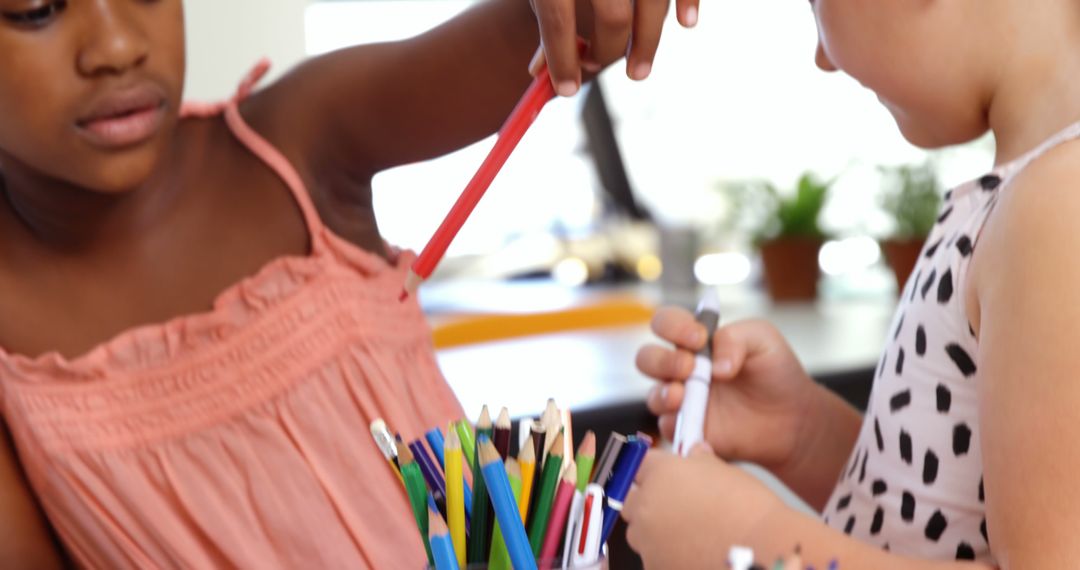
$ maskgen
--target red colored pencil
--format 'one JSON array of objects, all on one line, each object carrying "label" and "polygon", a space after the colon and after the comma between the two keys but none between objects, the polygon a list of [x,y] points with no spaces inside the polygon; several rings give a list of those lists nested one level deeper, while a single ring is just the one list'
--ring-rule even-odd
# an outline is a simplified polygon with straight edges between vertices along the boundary
[{"label": "red colored pencil", "polygon": [[417,290],[420,284],[430,276],[461,228],[526,132],[535,120],[544,106],[556,96],[546,65],[537,75],[500,130],[495,144],[442,223],[412,265],[400,296],[400,301],[404,301]]},{"label": "red colored pencil", "polygon": [[539,559],[541,569],[550,569],[558,550],[558,546],[562,543],[562,535],[567,523],[570,505],[576,489],[577,471],[575,464],[571,461],[565,467],[565,472],[558,488],[552,507],[547,530]]}]

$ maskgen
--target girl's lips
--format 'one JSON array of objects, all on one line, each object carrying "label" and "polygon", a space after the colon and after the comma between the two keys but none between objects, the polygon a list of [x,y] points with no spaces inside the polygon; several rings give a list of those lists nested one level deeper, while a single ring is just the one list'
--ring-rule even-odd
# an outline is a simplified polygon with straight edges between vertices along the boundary
[{"label": "girl's lips", "polygon": [[130,89],[110,93],[98,100],[83,117],[76,121],[77,130],[94,145],[108,149],[117,149],[137,145],[153,137],[160,128],[164,120],[166,104],[165,97],[159,90],[149,86],[140,86]]}]

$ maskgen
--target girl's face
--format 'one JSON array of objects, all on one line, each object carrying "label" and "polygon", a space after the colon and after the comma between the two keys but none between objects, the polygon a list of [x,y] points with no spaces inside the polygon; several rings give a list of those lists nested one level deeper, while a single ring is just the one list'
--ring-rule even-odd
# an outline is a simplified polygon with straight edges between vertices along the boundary
[{"label": "girl's face", "polygon": [[988,33],[981,34],[976,19],[981,12],[967,0],[811,0],[820,35],[816,61],[825,70],[842,70],[873,91],[893,115],[905,138],[915,145],[930,148],[965,142],[983,134],[988,128],[986,114],[989,101],[984,89],[983,63]]},{"label": "girl's face", "polygon": [[0,170],[22,170],[99,192],[113,193],[133,190],[146,181],[166,151],[176,123],[184,76],[184,31],[182,0],[0,0]]}]

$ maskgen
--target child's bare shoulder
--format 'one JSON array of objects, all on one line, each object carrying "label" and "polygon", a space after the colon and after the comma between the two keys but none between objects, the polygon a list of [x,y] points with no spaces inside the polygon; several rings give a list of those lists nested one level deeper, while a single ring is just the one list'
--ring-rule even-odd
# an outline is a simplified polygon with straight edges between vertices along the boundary
[{"label": "child's bare shoulder", "polygon": [[1001,191],[994,208],[981,232],[972,267],[972,292],[1003,281],[1013,282],[1023,276],[1055,274],[1064,279],[1073,274],[1080,275],[1080,268],[1073,270],[1071,247],[1080,231],[1075,222],[1080,218],[1080,140],[1073,140],[1059,145],[1033,160]]},{"label": "child's bare shoulder", "polygon": [[1002,193],[998,215],[1003,230],[1009,233],[1019,232],[1049,235],[1053,233],[1065,231],[1071,235],[1076,231],[1075,220],[1080,214],[1080,138],[1058,145],[1035,159],[1022,170]]}]

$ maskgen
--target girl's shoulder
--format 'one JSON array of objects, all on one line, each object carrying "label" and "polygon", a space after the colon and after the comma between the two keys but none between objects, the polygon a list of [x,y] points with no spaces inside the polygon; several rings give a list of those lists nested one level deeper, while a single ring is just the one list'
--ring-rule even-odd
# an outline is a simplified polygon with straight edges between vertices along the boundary
[{"label": "girl's shoulder", "polygon": [[1080,231],[1080,175],[1080,138],[1059,144],[1033,159],[1011,177],[1000,193],[982,228],[969,273],[968,306],[973,310],[976,329],[980,320],[981,297],[989,296],[993,289],[1003,287],[1019,291],[1021,287],[1020,280],[1042,280],[1067,281],[1070,287],[1080,288],[1080,264],[1074,261],[1073,249]]}]

